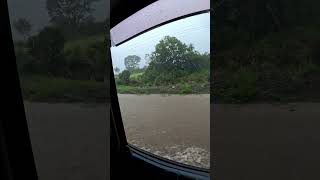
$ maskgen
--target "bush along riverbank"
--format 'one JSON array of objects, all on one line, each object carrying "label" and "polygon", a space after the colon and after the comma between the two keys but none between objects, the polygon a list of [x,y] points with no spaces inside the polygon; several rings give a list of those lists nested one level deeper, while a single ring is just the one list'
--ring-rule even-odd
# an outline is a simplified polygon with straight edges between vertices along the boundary
[{"label": "bush along riverbank", "polygon": [[199,83],[191,84],[185,83],[183,84],[179,84],[168,86],[148,86],[144,87],[134,86],[121,85],[117,85],[117,89],[118,93],[123,94],[209,94],[210,92],[210,88],[208,83],[204,84],[197,84]]},{"label": "bush along riverbank", "polygon": [[25,77],[20,79],[22,93],[24,100],[34,102],[67,102],[74,103],[72,102],[91,103],[106,103],[110,99],[109,86],[109,82],[103,82],[78,80],[74,80],[62,78],[53,78],[38,76],[31,76]]}]

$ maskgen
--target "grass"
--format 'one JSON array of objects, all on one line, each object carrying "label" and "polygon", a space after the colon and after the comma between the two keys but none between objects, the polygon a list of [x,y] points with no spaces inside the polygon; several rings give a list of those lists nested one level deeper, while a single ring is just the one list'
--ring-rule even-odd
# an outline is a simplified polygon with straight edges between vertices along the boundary
[{"label": "grass", "polygon": [[[209,71],[203,70],[204,71],[199,71],[179,78],[169,82],[172,78],[164,76],[161,77],[169,80],[165,80],[161,79],[160,83],[151,82],[147,83],[142,80],[142,76],[144,75],[144,72],[134,73],[130,75],[130,84],[121,84],[121,82],[116,80],[118,93],[123,94],[209,94]],[[157,81],[158,79],[153,80]]]},{"label": "grass", "polygon": [[190,84],[186,83],[185,83],[181,85],[180,88],[180,93],[183,94],[187,94],[192,93],[192,88]]},{"label": "grass", "polygon": [[144,74],[145,73],[141,72],[139,73],[135,73],[130,75],[130,79],[132,79],[136,80]]},{"label": "grass", "polygon": [[103,41],[104,39],[104,35],[102,34],[100,35],[96,35],[92,36],[82,39],[71,41],[66,42],[64,47],[64,51],[66,51],[74,49],[75,47],[86,48],[92,44],[98,41]]},{"label": "grass", "polygon": [[117,89],[118,93],[123,94],[127,93],[130,94],[135,94],[139,92],[144,92],[144,88],[137,87],[125,85],[117,85]]},{"label": "grass", "polygon": [[43,102],[41,101],[50,102],[105,102],[109,96],[107,92],[108,92],[108,88],[107,83],[92,81],[85,81],[75,80],[60,78],[53,78],[38,76],[33,76],[27,77],[23,76],[20,80],[21,82],[22,93],[24,98],[29,101],[36,101]]},{"label": "grass", "polygon": [[203,70],[199,72],[190,73],[192,74],[183,77],[179,79],[182,82],[190,82],[205,83],[209,81],[209,74],[210,74],[209,70]]},{"label": "grass", "polygon": [[163,86],[146,86],[142,87],[130,85],[123,85],[117,84],[117,89],[118,93],[123,94],[209,94],[209,89],[208,84],[193,84],[184,83],[180,84]]}]

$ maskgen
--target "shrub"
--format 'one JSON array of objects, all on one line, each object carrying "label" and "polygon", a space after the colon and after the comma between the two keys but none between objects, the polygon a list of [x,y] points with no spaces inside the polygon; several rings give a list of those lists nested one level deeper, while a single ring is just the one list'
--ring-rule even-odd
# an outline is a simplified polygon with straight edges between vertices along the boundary
[{"label": "shrub", "polygon": [[94,79],[97,81],[101,81],[105,80],[105,76],[107,75],[107,62],[109,57],[106,50],[106,46],[101,36],[92,36],[92,39],[75,40],[77,41],[68,42],[64,50],[64,54],[66,61],[68,69],[69,75],[74,79]]},{"label": "shrub", "polygon": [[240,102],[247,102],[253,99],[254,99],[257,94],[257,90],[256,83],[258,79],[258,74],[252,71],[248,68],[241,68],[239,71],[234,74],[231,80],[228,85],[228,88],[226,92],[225,97],[227,101]]},{"label": "shrub", "polygon": [[183,94],[187,94],[192,92],[192,88],[190,84],[186,83],[185,83],[181,85],[180,88],[180,93]]},{"label": "shrub", "polygon": [[82,80],[86,80],[90,79],[89,68],[90,70],[90,64],[88,59],[85,54],[85,50],[84,52],[79,46],[74,46],[76,47],[70,48],[64,52],[64,54],[66,61],[68,72],[70,78],[75,79]]},{"label": "shrub", "polygon": [[60,31],[59,29],[51,27],[45,27],[39,34],[30,38],[29,38],[28,42],[29,52],[32,56],[40,62],[41,62],[41,68],[43,72],[44,73],[52,75],[60,75],[64,73],[65,67],[65,63],[63,55],[63,51],[62,51],[64,47],[65,39],[63,35]]},{"label": "shrub", "polygon": [[125,70],[119,74],[119,79],[121,83],[125,84],[129,84],[130,80],[130,71],[126,70]]},{"label": "shrub", "polygon": [[39,69],[39,64],[36,60],[36,59],[31,56],[28,52],[26,48],[20,47],[16,47],[15,50],[16,60],[19,74],[25,74],[36,73],[38,72],[40,68]]}]

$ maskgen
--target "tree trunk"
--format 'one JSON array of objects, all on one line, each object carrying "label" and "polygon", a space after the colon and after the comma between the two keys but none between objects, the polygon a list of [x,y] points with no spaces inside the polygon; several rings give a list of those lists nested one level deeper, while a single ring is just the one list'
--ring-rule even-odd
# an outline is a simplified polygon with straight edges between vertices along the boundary
[{"label": "tree trunk", "polygon": [[280,29],[280,25],[281,27],[280,22],[280,21],[278,17],[277,17],[275,12],[271,5],[268,3],[267,2],[266,7],[267,9],[271,15],[272,16],[273,22],[276,27],[277,31],[281,30]]}]

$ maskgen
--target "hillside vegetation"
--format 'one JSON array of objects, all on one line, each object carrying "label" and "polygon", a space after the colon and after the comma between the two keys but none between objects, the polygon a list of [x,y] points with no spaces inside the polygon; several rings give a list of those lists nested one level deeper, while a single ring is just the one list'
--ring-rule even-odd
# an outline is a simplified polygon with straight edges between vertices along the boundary
[{"label": "hillside vegetation", "polygon": [[214,3],[215,18],[214,39],[216,40],[211,43],[215,50],[212,74],[214,79],[211,91],[214,101],[224,103],[274,102],[277,101],[285,102],[300,101],[319,101],[320,81],[320,25],[319,21],[320,13],[316,7],[319,7],[320,2],[313,0],[306,2],[295,0],[290,1],[286,0],[265,0],[257,1],[251,0],[247,1],[233,0],[224,1],[219,0]]}]

